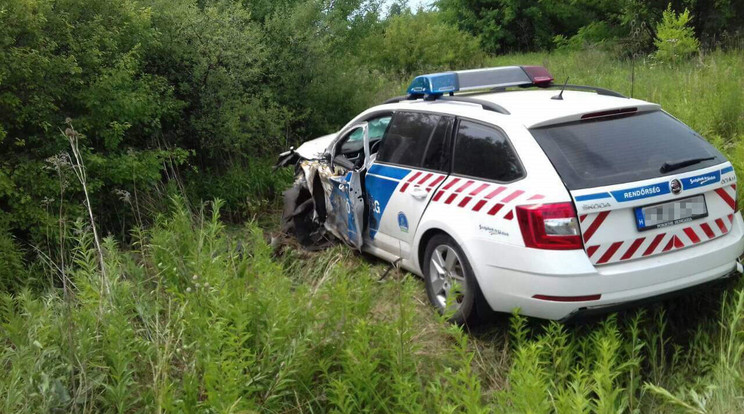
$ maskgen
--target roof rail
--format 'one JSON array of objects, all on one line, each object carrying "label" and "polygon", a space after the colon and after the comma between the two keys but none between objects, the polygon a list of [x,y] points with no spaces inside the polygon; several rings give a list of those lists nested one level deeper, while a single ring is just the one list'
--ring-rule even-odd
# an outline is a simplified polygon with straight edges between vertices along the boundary
[{"label": "roof rail", "polygon": [[506,115],[510,115],[510,112],[500,105],[495,103],[479,99],[463,96],[442,96],[437,99],[439,100],[468,103],[474,104],[481,105],[484,110],[488,110],[492,111]]},{"label": "roof rail", "polygon": [[[595,92],[599,95],[618,97],[623,98],[627,98],[627,96],[623,95],[618,92],[611,90],[603,88],[593,86],[581,85],[570,84],[566,84],[565,87],[566,89],[570,89],[586,91],[591,91]],[[559,89],[564,87],[564,85],[552,84],[548,86],[541,86],[540,89]],[[489,93],[497,93],[506,91],[506,87],[498,87],[490,90]],[[520,88],[527,88],[534,87],[534,85],[527,85],[523,86],[520,86]]]},{"label": "roof rail", "polygon": [[404,96],[399,96],[388,99],[383,102],[383,104],[388,104],[397,103],[406,100],[414,100],[418,98],[414,97],[410,96],[412,95],[402,95]]},{"label": "roof rail", "polygon": [[391,98],[383,102],[383,104],[389,104],[409,100],[414,101],[420,99],[427,101],[444,101],[468,103],[478,105],[480,105],[483,109],[507,115],[511,113],[500,105],[484,100],[463,96],[455,96],[451,95],[447,96],[442,96],[430,95],[425,97],[418,95],[410,94],[408,95]]}]

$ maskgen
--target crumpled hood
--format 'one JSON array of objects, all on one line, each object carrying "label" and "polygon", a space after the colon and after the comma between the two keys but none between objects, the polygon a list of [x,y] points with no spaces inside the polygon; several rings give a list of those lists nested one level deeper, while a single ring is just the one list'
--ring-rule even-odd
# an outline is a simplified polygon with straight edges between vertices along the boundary
[{"label": "crumpled hood", "polygon": [[300,157],[307,159],[320,159],[325,151],[333,140],[337,135],[337,132],[329,135],[322,136],[303,143],[295,151]]}]

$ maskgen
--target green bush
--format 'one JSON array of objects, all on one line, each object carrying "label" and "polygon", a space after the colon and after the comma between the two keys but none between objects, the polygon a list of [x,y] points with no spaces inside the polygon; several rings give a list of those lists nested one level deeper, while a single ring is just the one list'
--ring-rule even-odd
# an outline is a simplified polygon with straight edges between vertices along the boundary
[{"label": "green bush", "polygon": [[28,275],[23,261],[24,255],[17,242],[8,230],[8,225],[4,221],[2,215],[0,215],[0,263],[3,263],[0,267],[0,291],[15,291],[29,284]]},{"label": "green bush", "polygon": [[278,209],[282,200],[282,192],[292,185],[293,171],[290,167],[274,170],[271,160],[256,159],[243,165],[232,166],[222,173],[203,172],[191,171],[186,174],[187,192],[192,195],[198,200],[221,198],[225,203],[222,216],[234,222],[247,219],[257,214],[263,213],[268,209]]},{"label": "green bush", "polygon": [[[235,179],[234,166],[251,165],[255,159],[271,157],[304,139],[334,131],[363,109],[382,98],[378,94],[386,79],[359,62],[360,42],[383,27],[375,4],[360,0],[350,0],[329,6],[318,0],[270,2],[239,2],[227,0],[14,0],[0,5],[0,150],[5,156],[0,164],[0,201],[7,216],[7,226],[21,241],[40,245],[60,215],[73,218],[80,214],[80,185],[69,177],[64,161],[70,145],[60,133],[69,117],[81,135],[81,149],[91,179],[87,186],[102,234],[113,233],[125,239],[131,223],[147,222],[150,215],[138,212],[157,212],[168,186],[195,189],[207,187],[206,183],[182,183],[183,176],[211,183]],[[246,206],[232,202],[239,198],[226,196],[231,212]],[[191,193],[196,199],[206,192]],[[202,171],[201,175],[187,173],[194,170]]]},{"label": "green bush", "polygon": [[663,13],[662,19],[656,27],[656,38],[654,43],[657,48],[655,55],[657,59],[663,62],[678,62],[687,59],[697,52],[700,45],[694,34],[693,28],[689,25],[692,19],[689,10],[685,9],[683,13],[678,14],[673,11],[670,4]]},{"label": "green bush", "polygon": [[478,67],[484,58],[477,38],[460,31],[456,27],[443,22],[436,13],[420,11],[415,14],[406,13],[392,17],[387,23],[382,37],[371,37],[365,47],[371,51],[370,56],[374,63],[386,72],[407,75],[429,70],[448,70]]},{"label": "green bush", "polygon": [[615,42],[618,35],[617,30],[612,27],[606,22],[602,21],[593,22],[579,29],[576,34],[567,39],[565,36],[559,35],[554,39],[556,46],[561,49],[576,50],[581,50],[593,47],[601,47],[606,48]]}]

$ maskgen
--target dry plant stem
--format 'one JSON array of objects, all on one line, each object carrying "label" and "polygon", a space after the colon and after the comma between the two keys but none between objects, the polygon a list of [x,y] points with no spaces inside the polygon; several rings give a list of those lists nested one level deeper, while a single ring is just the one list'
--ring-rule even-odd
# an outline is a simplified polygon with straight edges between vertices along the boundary
[{"label": "dry plant stem", "polygon": [[72,126],[71,122],[68,122],[69,128],[66,129],[65,134],[70,144],[75,161],[72,168],[76,175],[82,186],[85,198],[85,206],[88,213],[94,238],[94,241],[98,256],[101,273],[101,296],[109,296],[110,292],[102,249],[94,218],[87,188],[87,178],[81,154],[79,148],[78,134]]},{"label": "dry plant stem", "polygon": [[[68,284],[68,277],[66,272],[65,253],[65,244],[66,228],[64,214],[64,195],[65,185],[61,167],[58,165],[57,170],[60,186],[60,202],[58,222],[59,227],[60,271],[63,288],[63,295],[65,303],[66,318],[68,326],[67,332],[68,350],[70,361],[73,359],[74,342],[73,334],[74,330],[72,314],[71,297]],[[74,383],[74,373],[70,371],[70,382]]]}]

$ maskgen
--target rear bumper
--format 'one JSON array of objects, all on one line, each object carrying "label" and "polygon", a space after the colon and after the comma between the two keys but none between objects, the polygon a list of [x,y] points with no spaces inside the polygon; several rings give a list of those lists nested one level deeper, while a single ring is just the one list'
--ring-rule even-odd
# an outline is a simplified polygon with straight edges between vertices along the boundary
[{"label": "rear bumper", "polygon": [[[502,268],[487,259],[479,259],[476,251],[474,268],[481,289],[490,307],[496,311],[509,312],[518,307],[523,315],[549,319],[564,320],[580,312],[605,312],[632,305],[640,301],[646,301],[713,281],[729,275],[737,270],[737,260],[744,251],[744,222],[737,212],[731,231],[726,235],[705,243],[665,254],[627,262],[592,267],[584,253],[581,261],[576,256],[576,251],[566,254],[564,259],[553,252],[547,253],[532,249],[527,252],[522,251],[520,256],[529,258],[523,267]],[[598,300],[575,302],[559,302],[534,299],[533,295],[566,296],[587,296],[601,294]]]},{"label": "rear bumper", "polygon": [[721,277],[700,284],[654,296],[636,300],[609,305],[592,307],[580,308],[575,311],[559,321],[565,323],[573,322],[585,318],[620,311],[631,308],[638,307],[652,303],[700,292],[722,284],[726,281],[732,279],[741,275],[742,271],[738,268]]}]

